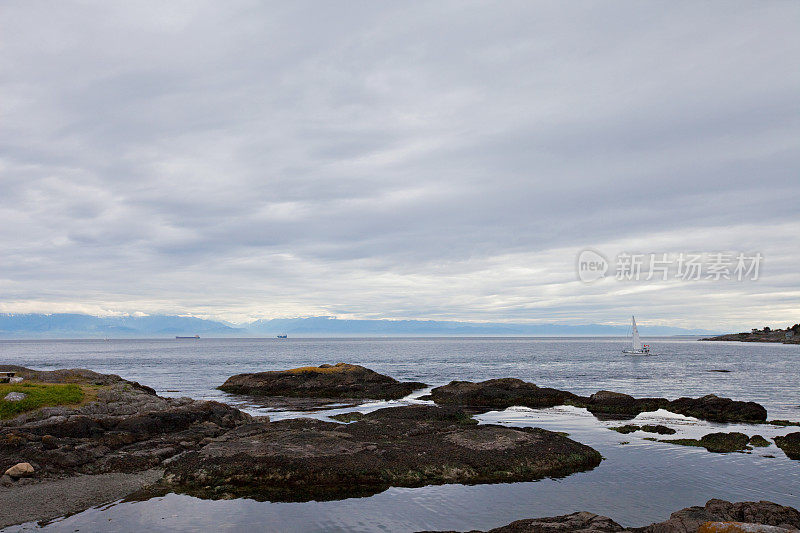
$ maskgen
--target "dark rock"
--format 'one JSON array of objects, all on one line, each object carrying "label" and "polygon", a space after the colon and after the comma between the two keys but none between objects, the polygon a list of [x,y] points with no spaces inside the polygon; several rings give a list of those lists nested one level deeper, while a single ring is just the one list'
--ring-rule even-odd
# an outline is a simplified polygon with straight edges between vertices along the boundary
[{"label": "dark rock", "polygon": [[646,425],[640,426],[631,424],[621,426],[608,428],[620,433],[625,434],[631,433],[640,430],[644,432],[660,434],[675,434],[676,430],[663,425]]},{"label": "dark rock", "polygon": [[749,440],[749,445],[756,447],[766,447],[770,445],[769,441],[760,435],[752,435]]},{"label": "dark rock", "polygon": [[623,527],[607,517],[587,512],[577,512],[572,514],[553,517],[519,520],[498,528],[489,530],[489,533],[559,533],[563,532],[608,533],[623,531]]},{"label": "dark rock", "polygon": [[360,420],[364,418],[364,414],[360,412],[347,412],[349,413],[344,413],[336,415],[330,416],[330,418],[340,422],[343,422],[347,423],[356,421]]},{"label": "dark rock", "polygon": [[767,424],[771,424],[773,425],[786,427],[789,426],[800,426],[800,422],[785,420],[774,420],[765,422]]},{"label": "dark rock", "polygon": [[43,477],[61,476],[82,473],[129,472],[148,469],[158,465],[167,457],[167,449],[173,455],[178,454],[179,442],[198,442],[205,437],[216,437],[229,429],[252,421],[252,417],[236,409],[217,402],[162,398],[152,393],[152,389],[124,380],[118,376],[104,375],[85,370],[40,372],[13,367],[21,374],[55,382],[64,382],[96,385],[96,400],[76,407],[47,407],[24,413],[12,419],[0,421],[0,467],[26,461],[40,463]]},{"label": "dark rock", "polygon": [[626,434],[641,430],[641,426],[630,424],[621,426],[615,427],[608,428],[619,433]]},{"label": "dark rock", "polygon": [[562,405],[572,405],[585,408],[601,420],[631,419],[642,413],[663,409],[676,413],[716,422],[761,422],[766,420],[766,409],[754,402],[742,402],[710,395],[699,398],[682,398],[672,401],[662,398],[636,398],[622,393],[602,390],[588,397],[582,397],[566,391],[541,387],[518,379],[504,378],[480,382],[454,381],[447,385],[431,390],[431,397],[438,405],[456,405],[467,408],[477,408],[481,410],[502,409],[513,406],[540,408]]},{"label": "dark rock", "polygon": [[642,533],[695,533],[704,522],[723,521],[731,521],[774,526],[790,529],[800,529],[800,512],[792,508],[765,501],[755,502],[743,502],[733,503],[722,500],[713,499],[708,501],[705,507],[691,507],[672,513],[669,520],[641,528],[635,529]]},{"label": "dark rock", "polygon": [[664,408],[668,405],[668,400],[661,398],[646,398],[638,399],[626,394],[610,391],[601,390],[592,395],[584,401],[582,406],[600,419],[631,419],[643,412],[654,411]]},{"label": "dark rock", "polygon": [[772,526],[790,531],[800,529],[800,513],[795,509],[766,501],[733,503],[721,500],[711,499],[702,507],[698,506],[686,508],[672,513],[668,520],[643,527],[626,529],[609,518],[585,512],[546,518],[519,520],[505,526],[489,530],[487,533],[595,533],[626,531],[640,533],[697,533],[705,523],[718,522],[736,523],[738,527],[721,529],[715,531],[738,531],[755,533],[768,531],[757,526]]},{"label": "dark rock", "polygon": [[460,409],[429,406],[409,406],[381,409],[364,415],[361,420],[346,424],[307,419],[295,419],[269,423],[257,422],[234,429],[215,439],[198,451],[186,453],[168,465],[165,479],[169,489],[209,498],[219,498],[221,494],[245,496],[263,500],[284,500],[331,499],[378,493],[393,485],[409,487],[445,483],[480,483],[526,481],[548,476],[558,476],[592,468],[600,463],[601,457],[595,450],[552,432],[536,428],[512,428],[495,425],[477,425]]},{"label": "dark rock", "polygon": [[746,450],[750,439],[747,435],[737,432],[726,433],[722,432],[706,434],[700,439],[670,439],[660,440],[663,442],[687,446],[705,447],[708,451],[716,453],[726,453]]},{"label": "dark rock", "polygon": [[261,396],[309,397],[320,398],[350,398],[395,399],[401,398],[427,385],[416,382],[401,382],[358,365],[340,363],[336,365],[324,365],[317,367],[305,367],[288,370],[241,374],[230,377],[219,389],[230,393]]},{"label": "dark rock", "polygon": [[776,445],[791,459],[800,460],[800,431],[787,434],[786,436],[779,436],[774,438]]},{"label": "dark rock", "polygon": [[709,451],[717,453],[722,453],[743,450],[747,448],[749,441],[749,437],[743,433],[735,432],[726,433],[722,432],[705,434],[700,440],[700,445],[704,447]]},{"label": "dark rock", "polygon": [[668,435],[675,434],[676,430],[660,424],[654,425],[643,425],[641,429],[645,432],[654,433],[664,435]]},{"label": "dark rock", "polygon": [[689,398],[680,398],[669,403],[667,410],[675,413],[715,422],[762,422],[767,420],[767,410],[758,403],[737,401],[712,395],[708,395],[697,399]]},{"label": "dark rock", "polygon": [[767,412],[764,407],[754,402],[742,402],[710,395],[699,398],[681,398],[672,401],[662,398],[634,398],[628,395],[606,391],[601,391],[589,397],[584,406],[591,412],[597,416],[615,416],[621,418],[632,418],[641,413],[662,409],[675,413],[715,422],[762,422],[766,420]]},{"label": "dark rock", "polygon": [[437,404],[498,409],[502,409],[513,406],[521,406],[533,408],[552,407],[580,398],[572,393],[550,388],[542,388],[532,383],[512,378],[503,378],[474,383],[466,381],[452,381],[447,385],[434,388],[431,392],[431,397]]}]

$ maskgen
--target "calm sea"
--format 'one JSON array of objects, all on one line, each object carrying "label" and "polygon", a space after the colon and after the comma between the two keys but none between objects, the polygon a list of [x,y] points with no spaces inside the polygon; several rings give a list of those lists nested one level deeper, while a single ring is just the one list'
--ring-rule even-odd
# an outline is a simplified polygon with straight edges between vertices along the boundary
[{"label": "calm sea", "polygon": [[[771,418],[800,419],[800,346],[790,345],[703,342],[685,338],[647,338],[657,356],[635,358],[620,354],[627,341],[619,338],[316,338],[312,339],[263,339],[0,341],[0,362],[44,369],[80,367],[118,375],[153,387],[162,395],[221,400],[273,419],[310,414],[268,411],[214,389],[232,374],[341,361],[360,364],[400,379],[439,385],[450,381],[514,377],[585,395],[605,388],[638,396],[698,396],[711,393],[764,404]],[[614,423],[598,421],[584,410],[564,407],[540,410],[514,408],[480,416],[481,421],[514,425],[528,425],[569,432],[572,438],[597,448],[606,459],[597,469],[555,480],[475,486],[451,485],[389,490],[376,496],[332,502],[274,503],[248,500],[208,501],[172,494],[142,502],[121,502],[61,519],[43,527],[49,531],[130,531],[153,530],[186,531],[412,531],[424,529],[488,529],[525,517],[547,516],[585,510],[607,515],[625,525],[636,526],[667,518],[672,511],[716,497],[732,500],[766,499],[800,508],[800,461],[790,461],[774,445],[745,454],[713,454],[697,449],[646,441],[640,433],[621,435],[607,429]],[[676,437],[698,436],[710,431],[740,431],[772,437],[792,430],[768,426],[709,424],[660,411],[639,416],[636,421],[658,421],[680,430]],[[388,403],[378,402],[357,408],[362,411],[382,407]],[[8,529],[13,530],[39,528],[35,523]]]}]

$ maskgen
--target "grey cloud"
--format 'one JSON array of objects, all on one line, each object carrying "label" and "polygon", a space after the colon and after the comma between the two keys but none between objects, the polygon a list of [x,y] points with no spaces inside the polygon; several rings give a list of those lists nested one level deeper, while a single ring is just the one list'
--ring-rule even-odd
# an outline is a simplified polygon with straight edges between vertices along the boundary
[{"label": "grey cloud", "polygon": [[[794,310],[797,255],[798,200],[800,72],[794,66],[800,47],[794,24],[800,8],[790,2],[762,8],[747,2],[672,3],[359,2],[342,5],[321,2],[267,3],[242,1],[138,4],[9,2],[0,7],[3,45],[0,49],[0,218],[0,311],[92,309],[195,313],[225,318],[349,313],[355,316],[583,322],[617,321],[641,301],[618,290],[599,291],[574,282],[574,256],[583,247],[653,251],[737,249],[765,251],[772,266],[756,285],[669,285],[649,293],[644,316],[709,328],[748,322],[732,303],[742,303],[759,322]],[[543,270],[521,275],[538,262]]]}]

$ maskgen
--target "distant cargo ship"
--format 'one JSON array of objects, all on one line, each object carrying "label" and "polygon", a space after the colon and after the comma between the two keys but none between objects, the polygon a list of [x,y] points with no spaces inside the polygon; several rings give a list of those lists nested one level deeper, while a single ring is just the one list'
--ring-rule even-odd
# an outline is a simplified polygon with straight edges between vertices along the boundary
[{"label": "distant cargo ship", "polygon": [[281,335],[277,335],[277,338],[282,339],[286,339],[288,336],[285,334]]},{"label": "distant cargo ship", "polygon": [[199,335],[195,335],[193,336],[177,336],[174,338],[179,339],[199,339],[200,337]]}]

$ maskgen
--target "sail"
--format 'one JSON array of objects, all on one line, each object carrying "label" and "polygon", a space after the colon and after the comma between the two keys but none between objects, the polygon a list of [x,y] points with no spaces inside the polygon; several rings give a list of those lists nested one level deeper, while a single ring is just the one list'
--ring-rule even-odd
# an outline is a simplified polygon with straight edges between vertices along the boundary
[{"label": "sail", "polygon": [[632,316],[632,340],[633,350],[641,350],[643,347],[639,335],[635,320],[635,317]]}]

